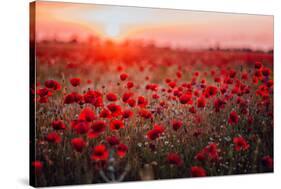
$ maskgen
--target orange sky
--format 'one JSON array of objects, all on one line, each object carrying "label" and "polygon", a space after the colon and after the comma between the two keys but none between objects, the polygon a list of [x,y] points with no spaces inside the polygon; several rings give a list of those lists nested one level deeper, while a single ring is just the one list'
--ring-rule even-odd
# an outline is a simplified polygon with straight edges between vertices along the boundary
[{"label": "orange sky", "polygon": [[214,47],[218,44],[222,47],[244,47],[256,49],[267,50],[273,48],[273,16],[252,15],[242,14],[231,14],[208,12],[164,9],[147,8],[126,7],[102,5],[52,2],[37,1],[36,6],[36,32],[37,40],[56,38],[62,40],[69,40],[73,35],[78,36],[81,40],[92,34],[118,41],[126,39],[135,39],[152,40],[161,45],[168,45],[178,47],[203,48]]}]

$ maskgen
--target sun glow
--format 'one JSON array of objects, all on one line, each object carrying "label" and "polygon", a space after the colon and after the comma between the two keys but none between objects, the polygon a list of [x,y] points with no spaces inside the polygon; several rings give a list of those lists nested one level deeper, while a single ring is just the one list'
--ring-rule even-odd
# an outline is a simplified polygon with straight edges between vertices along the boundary
[{"label": "sun glow", "polygon": [[105,27],[105,33],[108,37],[113,38],[118,38],[118,37],[120,34],[120,26],[118,24],[114,23],[108,23],[110,24],[106,24]]}]

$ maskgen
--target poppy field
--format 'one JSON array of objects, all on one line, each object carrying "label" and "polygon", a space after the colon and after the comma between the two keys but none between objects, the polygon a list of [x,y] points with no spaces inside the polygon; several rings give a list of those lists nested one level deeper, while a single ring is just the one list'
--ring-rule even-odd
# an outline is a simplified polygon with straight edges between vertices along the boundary
[{"label": "poppy field", "polygon": [[36,186],[44,186],[150,180],[260,173],[273,171],[273,52],[227,49],[190,50],[161,47],[136,41],[128,41],[120,43],[92,39],[82,43],[75,41],[68,42],[44,41],[36,44],[36,80],[30,91],[34,95],[35,115],[35,154],[32,164]]}]

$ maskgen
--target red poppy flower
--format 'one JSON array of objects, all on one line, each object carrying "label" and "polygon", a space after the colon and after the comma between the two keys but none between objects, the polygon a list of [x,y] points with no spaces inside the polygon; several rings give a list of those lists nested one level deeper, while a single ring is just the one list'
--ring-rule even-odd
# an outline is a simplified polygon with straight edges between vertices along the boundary
[{"label": "red poppy flower", "polygon": [[64,104],[70,104],[74,103],[74,98],[72,94],[69,94],[65,96],[64,100]]},{"label": "red poppy flower", "polygon": [[155,92],[152,96],[153,99],[159,99],[161,97],[156,93]]},{"label": "red poppy flower", "polygon": [[53,129],[58,130],[65,130],[66,128],[66,127],[62,120],[57,120],[53,121],[51,125],[52,125]]},{"label": "red poppy flower", "polygon": [[124,81],[128,78],[128,74],[124,73],[123,72],[120,76],[120,80],[123,81]]},{"label": "red poppy flower", "polygon": [[242,137],[235,137],[233,140],[234,145],[234,149],[237,151],[244,151],[248,149],[249,147],[249,145],[247,141]]},{"label": "red poppy flower", "polygon": [[41,171],[43,167],[43,163],[41,161],[37,160],[36,160],[32,162],[32,166],[33,166],[35,170],[35,174],[36,173],[42,172]]},{"label": "red poppy flower", "polygon": [[79,85],[80,85],[81,81],[80,78],[71,78],[70,81],[71,85],[75,87]]},{"label": "red poppy flower", "polygon": [[113,93],[108,93],[106,96],[107,100],[110,101],[117,101],[117,95]]},{"label": "red poppy flower", "polygon": [[194,106],[193,106],[189,108],[189,112],[192,113],[196,113],[196,110]]},{"label": "red poppy flower", "polygon": [[158,89],[158,85],[153,83],[149,84],[146,85],[146,90],[148,90],[157,91]]},{"label": "red poppy flower", "polygon": [[48,98],[46,97],[40,97],[38,102],[43,104],[48,102]]},{"label": "red poppy flower", "polygon": [[273,80],[268,80],[267,83],[267,87],[271,88],[273,85]]},{"label": "red poppy flower", "polygon": [[89,90],[88,92],[84,94],[84,99],[85,103],[89,103],[95,106],[96,107],[101,107],[103,104],[102,95],[101,93],[97,91]]},{"label": "red poppy flower", "polygon": [[215,77],[214,80],[216,83],[220,83],[221,82],[221,78],[219,77]]},{"label": "red poppy flower", "polygon": [[130,89],[134,87],[134,83],[130,81],[128,82],[127,83],[127,88]]},{"label": "red poppy flower", "polygon": [[110,111],[106,109],[102,109],[99,115],[101,118],[109,118],[112,116],[110,114],[112,113]]},{"label": "red poppy flower", "polygon": [[52,93],[47,89],[49,88],[40,88],[42,89],[38,89],[36,93],[41,97],[51,96]]},{"label": "red poppy flower", "polygon": [[88,132],[90,128],[89,123],[83,120],[73,120],[71,124],[73,129],[74,129],[77,134],[84,134],[88,133]]},{"label": "red poppy flower", "polygon": [[205,91],[205,96],[206,98],[211,97],[216,95],[218,91],[217,87],[213,86],[208,86]]},{"label": "red poppy flower", "polygon": [[200,108],[204,108],[206,105],[206,101],[204,97],[201,97],[197,99],[197,107]]},{"label": "red poppy flower", "polygon": [[204,150],[202,150],[196,154],[194,158],[195,160],[202,161],[202,162],[206,160],[206,158],[207,158],[205,153]]},{"label": "red poppy flower", "polygon": [[266,77],[270,75],[271,71],[269,68],[264,67],[263,69],[262,67],[262,72],[263,76],[267,76]]},{"label": "red poppy flower", "polygon": [[179,100],[181,104],[192,104],[192,95],[190,94],[184,94],[180,96]]},{"label": "red poppy flower", "polygon": [[173,130],[177,131],[177,130],[181,128],[183,124],[182,121],[178,120],[173,120],[172,122],[172,126]]},{"label": "red poppy flower", "polygon": [[106,150],[106,146],[101,144],[101,145],[96,146],[93,148],[93,152],[91,158],[92,160],[99,161],[103,161],[108,159],[109,155],[109,153],[107,149]]},{"label": "red poppy flower", "polygon": [[61,88],[61,86],[57,81],[53,80],[46,80],[48,81],[44,81],[46,82],[44,83],[47,88],[54,90],[60,90]]},{"label": "red poppy flower", "polygon": [[112,116],[115,117],[119,116],[121,114],[122,110],[120,106],[113,103],[112,103],[108,105],[107,106],[107,107],[110,111]]},{"label": "red poppy flower", "polygon": [[210,144],[205,147],[198,153],[197,154],[195,157],[196,160],[201,161],[208,160],[213,161],[217,161],[219,158],[218,150],[217,145],[216,143],[212,143]]},{"label": "red poppy flower", "polygon": [[91,138],[95,138],[99,136],[100,134],[104,132],[106,127],[106,123],[102,120],[97,120],[96,122],[95,120],[91,127],[91,131],[88,133],[88,137]]},{"label": "red poppy flower", "polygon": [[179,71],[177,71],[176,74],[177,77],[180,78],[182,77],[182,73]]},{"label": "red poppy flower", "polygon": [[46,140],[51,143],[60,143],[61,142],[61,138],[56,132],[52,132],[50,133],[46,136]]},{"label": "red poppy flower", "polygon": [[150,130],[147,132],[147,136],[150,140],[154,140],[159,137],[160,137],[160,136],[164,131],[165,130],[163,126],[155,124],[152,130]]},{"label": "red poppy flower", "polygon": [[140,109],[139,111],[139,115],[144,118],[147,119],[151,119],[152,117],[152,113],[148,110],[144,109]]},{"label": "red poppy flower", "polygon": [[172,165],[181,166],[183,163],[183,161],[180,156],[176,153],[169,153],[167,156],[167,162]]},{"label": "red poppy flower", "polygon": [[168,84],[170,88],[172,88],[176,87],[177,83],[176,85],[176,82],[172,81],[171,80]]},{"label": "red poppy flower", "polygon": [[122,98],[123,102],[127,103],[129,99],[133,96],[133,93],[129,92],[127,92],[123,94]]},{"label": "red poppy flower", "polygon": [[223,109],[226,103],[224,100],[218,98],[218,100],[217,98],[214,102],[214,107],[216,112],[218,112],[222,109]]},{"label": "red poppy flower", "polygon": [[128,150],[128,147],[124,144],[119,144],[117,147],[117,155],[122,158],[125,156]]},{"label": "red poppy flower", "polygon": [[260,62],[256,62],[255,64],[255,68],[258,69],[259,69],[263,66],[262,65]]},{"label": "red poppy flower", "polygon": [[243,73],[241,77],[243,80],[247,80],[248,78],[248,74],[247,73]]},{"label": "red poppy flower", "polygon": [[74,149],[78,152],[82,152],[86,145],[86,142],[82,139],[84,138],[73,138],[71,141],[71,143]]},{"label": "red poppy flower", "polygon": [[124,123],[120,120],[112,120],[110,123],[110,129],[113,130],[118,130],[122,128],[124,128]]},{"label": "red poppy flower", "polygon": [[230,78],[234,78],[236,75],[236,71],[234,70],[230,70],[229,72],[229,76]]},{"label": "red poppy flower", "polygon": [[111,145],[112,146],[118,145],[119,143],[119,139],[115,136],[110,136],[106,137],[106,139],[107,143]]},{"label": "red poppy flower", "polygon": [[91,108],[85,107],[87,108],[84,108],[81,112],[79,116],[79,120],[83,120],[89,122],[93,121],[95,119],[95,115]]},{"label": "red poppy flower", "polygon": [[127,119],[133,116],[133,112],[132,111],[128,109],[129,110],[124,110],[122,113],[122,117],[125,119]]},{"label": "red poppy flower", "polygon": [[136,101],[135,100],[130,98],[128,101],[128,105],[131,107],[135,107],[136,103]]},{"label": "red poppy flower", "polygon": [[205,169],[201,168],[203,167],[196,166],[192,166],[191,169],[191,176],[194,177],[202,177],[206,176],[206,172]]},{"label": "red poppy flower", "polygon": [[273,167],[273,158],[272,160],[271,156],[267,155],[268,156],[264,156],[262,159],[262,165],[269,169],[272,169]]},{"label": "red poppy flower", "polygon": [[236,112],[234,111],[232,111],[229,116],[228,123],[232,125],[237,124],[239,119],[239,118]]},{"label": "red poppy flower", "polygon": [[80,103],[82,102],[83,98],[83,96],[78,93],[74,92],[71,93],[65,96],[64,100],[64,104]]},{"label": "red poppy flower", "polygon": [[145,108],[148,103],[147,99],[145,97],[141,96],[139,96],[138,99],[137,103],[139,104],[137,105],[143,108]]}]

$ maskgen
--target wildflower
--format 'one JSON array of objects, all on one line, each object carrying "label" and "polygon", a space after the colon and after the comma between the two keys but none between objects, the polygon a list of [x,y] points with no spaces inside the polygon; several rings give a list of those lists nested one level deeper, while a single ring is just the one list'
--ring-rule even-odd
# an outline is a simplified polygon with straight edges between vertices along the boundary
[{"label": "wildflower", "polygon": [[79,86],[77,85],[80,85],[81,81],[80,78],[72,78],[71,77],[70,82],[73,87]]},{"label": "wildflower", "polygon": [[82,139],[84,138],[73,138],[71,141],[71,143],[74,149],[78,152],[83,152],[81,151],[85,148],[86,144],[86,142]]},{"label": "wildflower", "polygon": [[98,145],[93,148],[93,152],[91,156],[91,159],[97,161],[103,161],[108,159],[109,155],[109,154],[108,150],[107,150],[105,145],[101,144],[102,145]]}]

